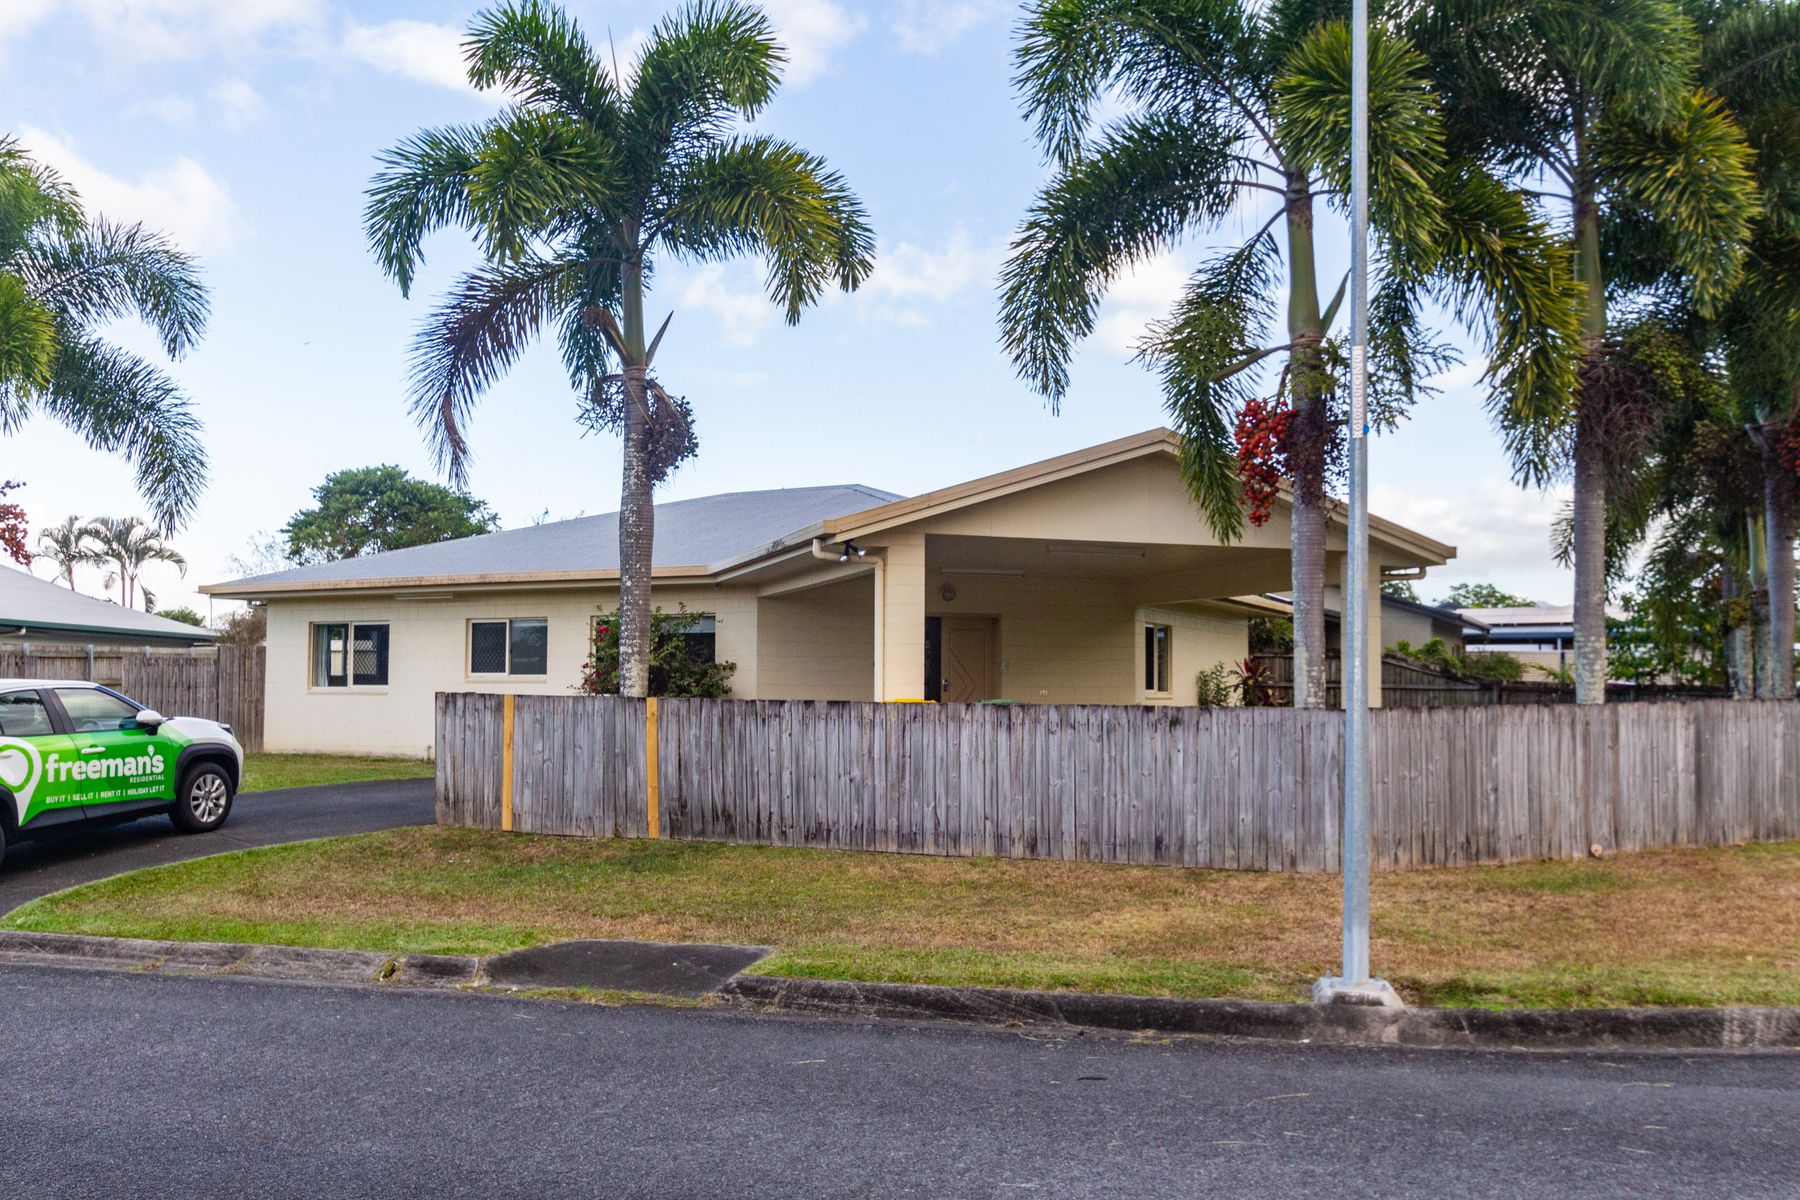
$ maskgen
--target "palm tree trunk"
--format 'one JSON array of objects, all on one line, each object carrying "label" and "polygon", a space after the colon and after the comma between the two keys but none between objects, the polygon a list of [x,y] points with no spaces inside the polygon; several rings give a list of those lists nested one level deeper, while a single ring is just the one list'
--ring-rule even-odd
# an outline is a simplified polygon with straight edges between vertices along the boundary
[{"label": "palm tree trunk", "polygon": [[654,528],[653,485],[649,460],[649,428],[646,388],[644,305],[641,263],[632,258],[625,266],[621,316],[628,360],[622,366],[628,399],[624,424],[622,480],[618,530],[620,575],[619,582],[620,694],[632,698],[648,696],[651,647],[651,583]]},{"label": "palm tree trunk", "polygon": [[[1576,703],[1595,704],[1605,703],[1607,671],[1606,613],[1606,451],[1602,426],[1586,397],[1578,397],[1573,476],[1574,636]],[[1582,326],[1584,356],[1603,354],[1607,320],[1597,208],[1590,190],[1578,196],[1575,206],[1577,272],[1586,289]]]},{"label": "palm tree trunk", "polygon": [[1289,444],[1293,497],[1291,517],[1291,574],[1294,639],[1293,663],[1295,708],[1322,708],[1326,701],[1326,650],[1323,597],[1326,543],[1323,485],[1326,426],[1321,348],[1324,332],[1318,297],[1310,181],[1301,173],[1288,174],[1286,222],[1289,241],[1290,289],[1287,326],[1294,348],[1288,356],[1294,415]]},{"label": "palm tree trunk", "polygon": [[1726,635],[1726,670],[1728,686],[1734,699],[1751,699],[1756,695],[1755,630],[1754,621],[1739,619],[1740,609],[1735,602],[1745,597],[1746,586],[1728,561],[1721,571],[1721,598],[1729,619],[1733,621]]},{"label": "palm tree trunk", "polygon": [[1794,660],[1796,587],[1794,550],[1795,532],[1791,481],[1770,431],[1766,429],[1758,439],[1764,484],[1764,554],[1767,585],[1767,641],[1763,651],[1760,694],[1767,699],[1793,700],[1795,696]]}]

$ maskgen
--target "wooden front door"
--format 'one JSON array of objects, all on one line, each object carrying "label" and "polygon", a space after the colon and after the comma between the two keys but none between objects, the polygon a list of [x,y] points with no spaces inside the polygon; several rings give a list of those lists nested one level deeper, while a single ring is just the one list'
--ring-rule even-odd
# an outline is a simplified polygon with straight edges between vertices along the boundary
[{"label": "wooden front door", "polygon": [[994,617],[944,616],[941,620],[941,645],[940,654],[942,672],[940,698],[945,703],[966,703],[996,698],[998,683],[998,621]]}]

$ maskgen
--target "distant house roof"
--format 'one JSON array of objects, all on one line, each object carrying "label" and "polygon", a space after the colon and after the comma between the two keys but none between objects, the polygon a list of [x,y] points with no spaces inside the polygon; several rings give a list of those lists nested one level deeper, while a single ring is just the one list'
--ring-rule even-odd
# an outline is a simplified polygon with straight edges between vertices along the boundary
[{"label": "distant house roof", "polygon": [[[1457,609],[1470,624],[1481,624],[1489,641],[1529,641],[1541,638],[1573,636],[1574,609],[1572,605],[1538,605],[1527,606]],[[1625,609],[1608,604],[1605,615],[1612,619],[1626,619]]]},{"label": "distant house roof", "polygon": [[127,608],[111,602],[86,596],[16,569],[0,567],[0,635],[42,635],[48,638],[86,639],[98,637],[113,640],[125,639],[155,642],[209,643],[218,637],[217,632]]},{"label": "distant house roof", "polygon": [[1471,617],[1468,611],[1433,605],[1383,593],[1382,606],[1396,608],[1450,624],[1462,624],[1465,628],[1478,632],[1486,632],[1489,627],[1484,621]]},{"label": "distant house roof", "polygon": [[[586,576],[618,570],[618,513],[607,513],[335,561],[210,586],[201,590],[226,595],[244,591],[303,589],[308,585],[400,584],[489,575]],[[721,494],[655,505],[653,566],[662,569],[689,567],[699,571],[716,562],[756,550],[799,528],[895,501],[898,495],[863,485],[851,484]]]}]

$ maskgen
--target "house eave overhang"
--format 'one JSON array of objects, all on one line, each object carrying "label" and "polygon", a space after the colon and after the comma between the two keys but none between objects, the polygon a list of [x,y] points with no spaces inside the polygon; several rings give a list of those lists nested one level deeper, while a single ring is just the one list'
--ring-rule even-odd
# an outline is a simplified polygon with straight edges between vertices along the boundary
[{"label": "house eave overhang", "polygon": [[[481,590],[513,590],[542,587],[616,586],[619,576],[618,569],[493,573],[397,577],[374,579],[312,580],[259,584],[244,581],[204,585],[198,590],[203,594],[225,599],[264,600],[319,595],[374,594],[420,591]],[[713,572],[703,564],[656,567],[652,573],[654,580],[705,582]]]}]

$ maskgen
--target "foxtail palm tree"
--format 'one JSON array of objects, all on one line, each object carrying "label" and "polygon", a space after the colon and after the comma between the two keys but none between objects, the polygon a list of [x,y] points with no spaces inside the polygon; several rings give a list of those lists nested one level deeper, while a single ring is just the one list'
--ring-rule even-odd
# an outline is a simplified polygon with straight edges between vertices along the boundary
[{"label": "foxtail palm tree", "polygon": [[696,448],[688,407],[650,374],[668,319],[651,337],[646,316],[650,277],[660,257],[693,263],[753,255],[767,263],[767,291],[791,323],[830,286],[852,291],[872,269],[873,242],[861,203],[823,160],[785,141],[732,128],[755,117],[774,95],[786,57],[761,11],[733,0],[695,0],[655,26],[628,73],[619,74],[563,12],[537,0],[521,0],[477,15],[465,47],[471,83],[510,94],[512,107],[480,125],[424,131],[383,154],[364,218],[373,253],[385,272],[407,293],[422,259],[421,239],[436,229],[457,225],[476,236],[488,263],[462,277],[419,334],[413,356],[412,409],[453,483],[465,483],[469,453],[465,427],[477,399],[548,326],[555,331],[585,425],[621,432],[624,444],[619,529],[621,691],[633,697],[647,693],[650,648],[653,487]]},{"label": "foxtail palm tree", "polygon": [[1580,386],[1567,463],[1572,480],[1576,682],[1579,703],[1603,703],[1607,678],[1605,626],[1608,452],[1621,401],[1613,382],[1632,373],[1617,369],[1624,350],[1608,329],[1609,264],[1633,243],[1655,238],[1701,313],[1717,312],[1740,277],[1747,238],[1760,206],[1748,149],[1738,124],[1717,96],[1700,88],[1697,33],[1678,0],[1444,0],[1410,7],[1406,28],[1430,58],[1433,78],[1442,87],[1449,143],[1566,210],[1576,278],[1582,283]]},{"label": "foxtail palm tree", "polygon": [[85,214],[74,189],[10,138],[0,138],[0,434],[16,433],[35,413],[53,418],[98,450],[120,454],[135,467],[137,485],[159,525],[170,530],[191,517],[206,480],[207,464],[198,421],[175,382],[158,366],[103,339],[96,332],[118,318],[135,316],[151,328],[170,357],[178,357],[198,342],[209,305],[194,260],[140,225],[122,225]]},{"label": "foxtail palm tree", "polygon": [[92,530],[88,521],[76,516],[69,516],[61,523],[40,532],[37,540],[39,557],[47,558],[57,566],[59,576],[71,590],[75,590],[75,571],[78,566],[89,565],[103,561],[95,548]]},{"label": "foxtail palm tree", "polygon": [[[1321,279],[1315,242],[1320,207],[1348,210],[1351,40],[1347,23],[1312,0],[1036,0],[1026,11],[1016,53],[1017,85],[1054,172],[1016,237],[1002,276],[1001,337],[1019,373],[1057,409],[1068,391],[1070,357],[1093,326],[1105,290],[1122,272],[1190,236],[1213,236],[1237,215],[1273,209],[1248,240],[1204,262],[1167,320],[1149,329],[1140,356],[1160,375],[1171,422],[1182,437],[1184,474],[1196,502],[1220,538],[1239,537],[1245,517],[1233,427],[1278,363],[1273,389],[1290,414],[1285,458],[1291,481],[1296,705],[1323,704],[1326,504],[1333,445],[1340,444],[1346,360],[1341,333],[1333,333],[1345,285]],[[1574,291],[1548,232],[1520,196],[1447,151],[1425,61],[1390,27],[1378,21],[1369,46],[1371,225],[1384,250],[1385,274],[1372,303],[1371,392],[1377,424],[1395,421],[1448,353],[1425,335],[1419,316],[1420,297],[1434,292],[1482,328],[1490,355],[1490,407],[1521,448],[1566,410],[1573,385]],[[1125,101],[1128,114],[1103,124],[1098,115],[1114,96]],[[1271,297],[1285,283],[1286,319],[1278,322]]]},{"label": "foxtail palm tree", "polygon": [[[129,609],[136,606],[139,580],[145,567],[153,562],[165,562],[177,567],[181,575],[185,576],[186,561],[154,527],[136,517],[113,518],[101,517],[94,520],[88,527],[98,561],[113,564],[116,569],[108,579],[109,586],[115,583],[120,587],[120,603]],[[150,594],[146,591],[146,609],[151,605]]]}]

